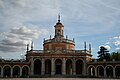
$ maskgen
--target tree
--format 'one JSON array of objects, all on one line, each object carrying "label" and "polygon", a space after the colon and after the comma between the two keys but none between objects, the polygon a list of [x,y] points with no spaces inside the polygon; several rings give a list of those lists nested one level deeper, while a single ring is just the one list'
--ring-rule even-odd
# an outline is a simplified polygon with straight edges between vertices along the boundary
[{"label": "tree", "polygon": [[98,59],[99,61],[103,61],[103,59],[106,59],[107,61],[110,60],[110,55],[108,50],[106,50],[108,49],[103,46],[101,46],[100,49],[100,51],[98,51]]},{"label": "tree", "polygon": [[120,52],[112,52],[111,55],[111,60],[114,59],[116,60],[114,61],[120,61]]}]

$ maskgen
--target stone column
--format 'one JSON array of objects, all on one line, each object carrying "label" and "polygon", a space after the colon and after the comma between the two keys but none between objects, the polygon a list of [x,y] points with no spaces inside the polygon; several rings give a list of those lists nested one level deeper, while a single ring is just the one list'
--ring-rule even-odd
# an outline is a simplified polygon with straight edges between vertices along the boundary
[{"label": "stone column", "polygon": [[10,77],[13,77],[13,68],[11,68]]},{"label": "stone column", "polygon": [[51,72],[52,70],[51,75],[55,75],[55,62],[53,57],[52,59],[52,63]]},{"label": "stone column", "polygon": [[45,73],[45,61],[42,57],[42,66],[41,70],[42,68],[41,72],[42,70],[41,74],[44,75]]},{"label": "stone column", "polygon": [[87,62],[83,61],[83,72],[82,70],[84,77],[86,74],[86,63]]},{"label": "stone column", "polygon": [[65,58],[63,58],[62,65],[62,75],[66,75],[66,65],[65,62],[66,64]]},{"label": "stone column", "polygon": [[97,76],[97,68],[95,68],[95,76]]},{"label": "stone column", "polygon": [[73,75],[76,75],[76,62],[74,57],[73,62]]},{"label": "stone column", "polygon": [[20,76],[22,76],[22,68],[20,66]]},{"label": "stone column", "polygon": [[32,75],[34,75],[33,71],[34,73],[34,66],[33,57],[31,57],[31,61],[30,70],[30,75],[34,76]]},{"label": "stone column", "polygon": [[1,68],[1,74],[0,74],[2,78],[3,76],[3,68]]},{"label": "stone column", "polygon": [[106,72],[106,68],[104,68],[104,77],[107,77]]},{"label": "stone column", "polygon": [[113,75],[114,79],[116,76],[115,72],[115,68],[113,68]]}]

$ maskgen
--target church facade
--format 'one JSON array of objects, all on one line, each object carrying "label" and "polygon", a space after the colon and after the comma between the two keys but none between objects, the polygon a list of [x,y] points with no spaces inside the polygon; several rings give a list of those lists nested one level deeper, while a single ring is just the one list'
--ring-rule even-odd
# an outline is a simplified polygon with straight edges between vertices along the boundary
[{"label": "church facade", "polygon": [[43,46],[43,50],[34,50],[33,48],[33,44],[32,42],[31,49],[30,51],[29,49],[29,45],[27,45],[26,59],[24,60],[17,60],[19,61],[13,60],[6,60],[2,59],[0,62],[0,77],[19,77],[23,76],[36,77],[48,77],[53,76],[51,77],[58,76],[88,76],[105,77],[120,78],[120,61],[99,61],[99,62],[95,60],[93,61],[92,62],[91,46],[89,43],[89,49],[86,49],[86,41],[84,44],[84,50],[75,50],[75,43],[74,39],[68,39],[66,35],[66,37],[64,37],[64,26],[60,21],[60,15],[58,18],[58,22],[56,23],[54,27],[55,31],[55,34],[53,38],[50,37],[48,40],[44,39]]}]

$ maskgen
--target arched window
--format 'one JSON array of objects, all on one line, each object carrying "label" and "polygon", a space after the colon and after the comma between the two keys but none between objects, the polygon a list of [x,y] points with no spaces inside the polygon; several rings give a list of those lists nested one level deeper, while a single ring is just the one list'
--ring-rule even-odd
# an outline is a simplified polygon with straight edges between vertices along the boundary
[{"label": "arched window", "polygon": [[83,72],[83,61],[81,60],[77,60],[76,63],[76,74],[82,74]]},{"label": "arched window", "polygon": [[72,62],[69,58],[66,62],[66,74],[72,74],[73,69],[72,64]]},{"label": "arched window", "polygon": [[42,64],[40,60],[38,59],[34,61],[34,74],[37,75],[41,74],[41,66]]},{"label": "arched window", "polygon": [[45,62],[45,74],[51,74],[51,60],[47,59]]}]

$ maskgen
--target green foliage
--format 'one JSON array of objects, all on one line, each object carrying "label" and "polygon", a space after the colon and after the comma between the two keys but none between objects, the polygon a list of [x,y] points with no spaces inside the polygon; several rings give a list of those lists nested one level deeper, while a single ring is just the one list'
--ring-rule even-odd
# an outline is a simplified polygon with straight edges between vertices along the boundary
[{"label": "green foliage", "polygon": [[98,51],[98,59],[99,61],[103,61],[103,59],[106,59],[107,61],[110,60],[110,55],[108,50],[103,46],[101,46],[100,49],[100,51]]},{"label": "green foliage", "polygon": [[114,61],[120,61],[120,52],[112,52],[111,55],[111,60],[114,59],[116,60]]}]

